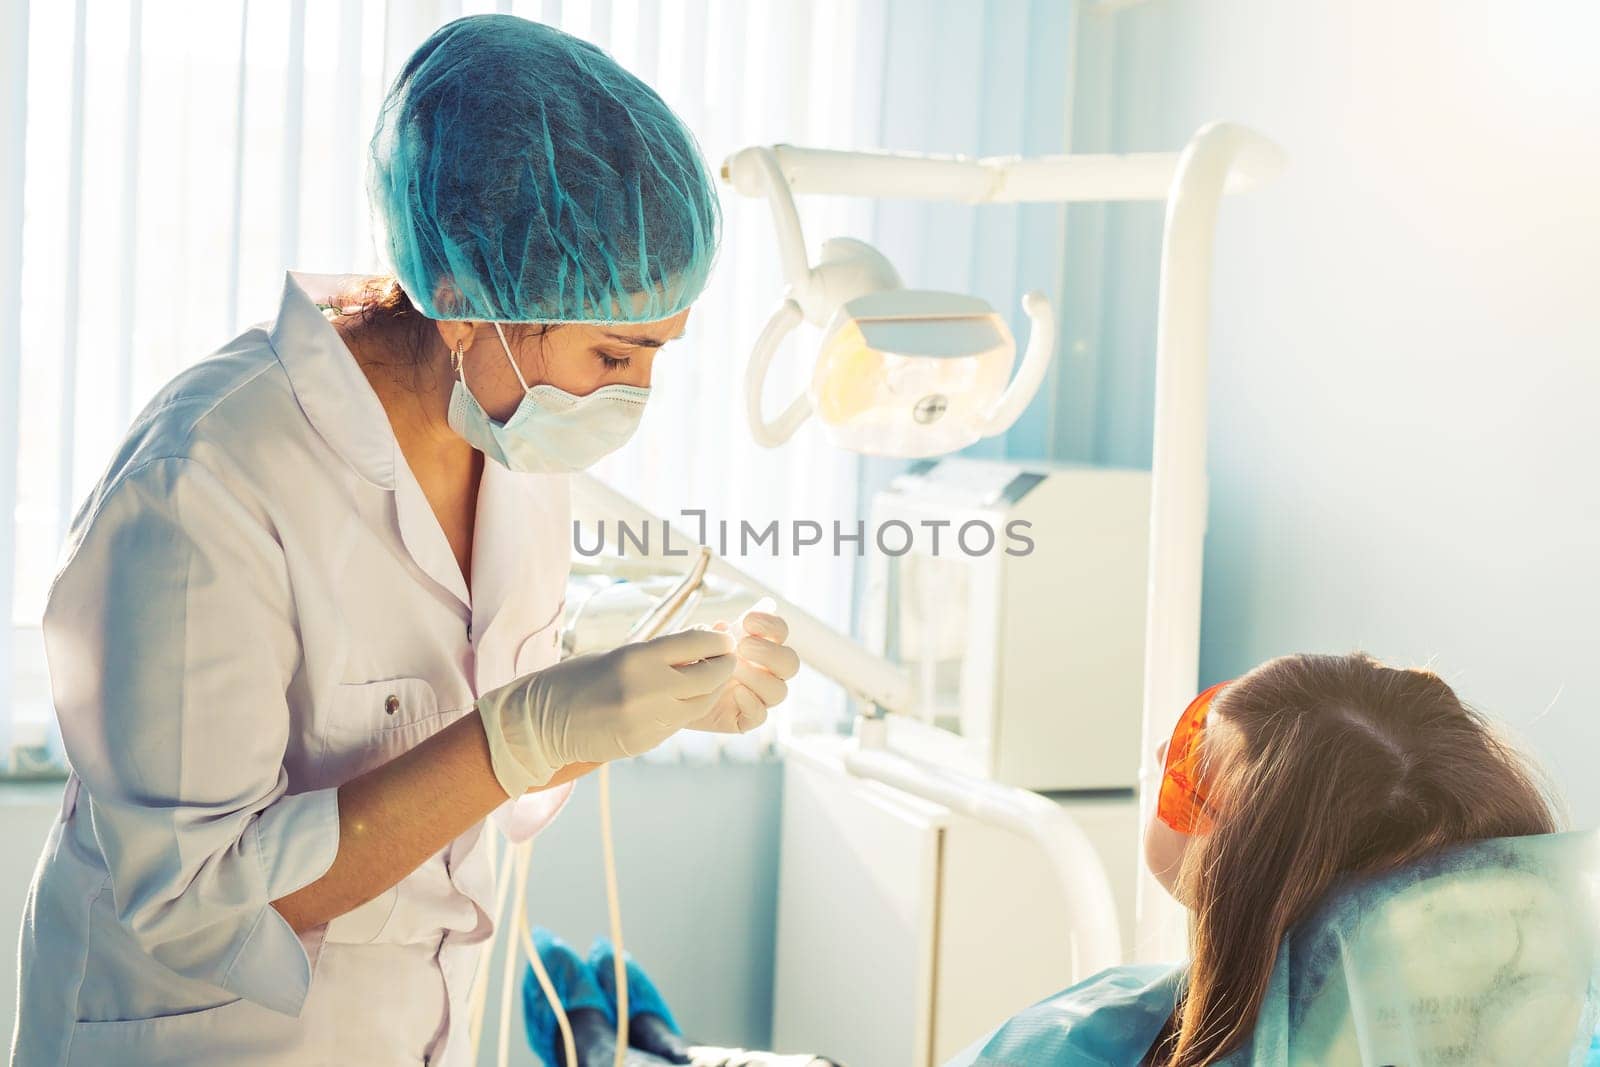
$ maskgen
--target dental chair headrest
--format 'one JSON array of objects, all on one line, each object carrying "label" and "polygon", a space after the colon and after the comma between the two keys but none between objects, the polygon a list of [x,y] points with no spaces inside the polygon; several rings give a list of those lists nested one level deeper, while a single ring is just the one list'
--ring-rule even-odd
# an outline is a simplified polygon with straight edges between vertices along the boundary
[{"label": "dental chair headrest", "polygon": [[1285,939],[1249,1052],[1238,1059],[1245,1063],[1530,1065],[1580,1063],[1600,1015],[1600,833],[1594,831],[1488,841],[1442,853],[1387,875],[1343,886]]}]

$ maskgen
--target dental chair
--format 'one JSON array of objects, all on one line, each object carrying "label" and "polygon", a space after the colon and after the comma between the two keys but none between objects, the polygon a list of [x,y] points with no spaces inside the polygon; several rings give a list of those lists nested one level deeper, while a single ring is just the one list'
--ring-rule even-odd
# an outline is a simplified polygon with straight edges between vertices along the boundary
[{"label": "dental chair", "polygon": [[[1343,1065],[1470,1065],[1474,1067],[1534,1067],[1591,1064],[1591,1042],[1600,1018],[1600,831],[1484,841],[1437,854],[1393,873],[1348,884],[1336,891],[1283,941],[1252,1040],[1219,1062],[1227,1067],[1339,1067]],[[946,1067],[1064,1067],[1082,1064],[1139,1064],[1177,1000],[1183,969],[1146,966],[1114,968],[1027,1009]]]},{"label": "dental chair", "polygon": [[1285,940],[1255,1034],[1251,1056],[1238,1063],[1535,1065],[1585,1063],[1600,1007],[1600,834],[1586,832],[1484,842],[1436,856],[1335,895]]}]

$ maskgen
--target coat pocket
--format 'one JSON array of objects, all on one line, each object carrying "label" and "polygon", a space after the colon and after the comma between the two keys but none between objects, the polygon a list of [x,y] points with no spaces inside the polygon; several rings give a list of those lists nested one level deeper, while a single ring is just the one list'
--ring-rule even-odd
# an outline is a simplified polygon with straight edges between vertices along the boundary
[{"label": "coat pocket", "polygon": [[[331,714],[322,733],[322,753],[318,766],[319,781],[332,785],[342,784],[403,754],[471,710],[473,705],[441,709],[434,689],[424,678],[398,677],[385,680],[338,685],[332,697]],[[437,938],[439,930],[464,922],[459,913],[471,911],[470,902],[460,900],[451,888],[443,849],[375,898],[330,921],[324,937],[329,944],[404,943]]]},{"label": "coat pocket", "polygon": [[338,685],[332,694],[322,729],[317,779],[320,785],[339,785],[402,754],[449,723],[465,709],[441,710],[433,687],[423,678],[398,677],[370,682]]},{"label": "coat pocket", "polygon": [[[137,1020],[82,1022],[73,1023],[66,1067],[104,1067],[109,1064],[143,1067],[157,1064],[184,1067],[215,1064],[231,1050],[237,1050],[242,1038],[266,1048],[286,1042],[296,1021],[246,1001],[237,999],[216,1006],[188,1012]],[[274,1036],[273,1030],[285,1031]]]}]

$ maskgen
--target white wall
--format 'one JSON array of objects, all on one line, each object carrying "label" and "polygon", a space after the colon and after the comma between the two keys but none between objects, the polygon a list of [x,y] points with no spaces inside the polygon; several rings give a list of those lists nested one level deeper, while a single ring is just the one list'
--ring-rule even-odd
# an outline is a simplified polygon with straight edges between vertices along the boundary
[{"label": "white wall", "polygon": [[[1292,170],[1272,188],[1229,201],[1218,236],[1212,364],[1212,510],[1207,550],[1203,675],[1221,680],[1279,652],[1360,648],[1403,663],[1431,662],[1469,701],[1503,716],[1531,744],[1569,796],[1578,823],[1600,821],[1600,780],[1588,770],[1600,731],[1600,417],[1600,62],[1600,6],[1583,0],[1494,3],[1483,0],[1207,0],[1155,0],[1114,17],[1088,16],[1084,42],[1111,71],[1110,115],[1093,113],[1082,128],[1117,150],[1169,149],[1208,119],[1234,119],[1265,131],[1289,149]],[[1110,216],[1104,252],[1107,292],[1096,338],[1102,364],[1097,459],[1148,463],[1150,323],[1159,210],[1126,207]]]}]

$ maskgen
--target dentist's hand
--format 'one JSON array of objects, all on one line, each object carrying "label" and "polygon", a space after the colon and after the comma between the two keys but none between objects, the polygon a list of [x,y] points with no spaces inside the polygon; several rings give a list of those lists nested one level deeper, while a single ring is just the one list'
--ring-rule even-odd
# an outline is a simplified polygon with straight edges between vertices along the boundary
[{"label": "dentist's hand", "polygon": [[604,653],[576,656],[483,695],[476,703],[488,738],[493,773],[510,797],[549,782],[559,768],[572,763],[601,763],[644,753],[712,709],[735,672],[734,640],[727,632],[691,630],[621,646]]},{"label": "dentist's hand", "polygon": [[762,598],[732,626],[721,621],[708,633],[732,633],[739,640],[735,648],[738,662],[731,678],[711,709],[701,718],[688,724],[687,728],[702,731],[728,733],[748,732],[763,724],[770,709],[783,701],[787,694],[786,682],[797,674],[800,664],[799,656],[787,645],[788,627],[782,618],[772,612],[774,604],[771,598]]}]

